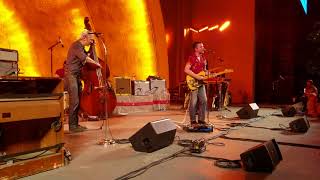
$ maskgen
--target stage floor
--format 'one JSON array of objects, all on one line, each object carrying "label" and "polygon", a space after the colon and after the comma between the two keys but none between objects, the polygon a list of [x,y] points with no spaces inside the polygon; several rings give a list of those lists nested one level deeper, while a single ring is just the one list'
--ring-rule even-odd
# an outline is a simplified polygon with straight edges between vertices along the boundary
[{"label": "stage floor", "polygon": [[[70,164],[58,169],[42,173],[27,177],[25,179],[69,180],[74,179],[115,179],[128,173],[176,152],[183,148],[176,143],[152,153],[143,153],[134,151],[130,144],[117,144],[106,146],[96,144],[104,137],[104,130],[98,130],[102,123],[101,121],[89,121],[80,123],[86,126],[91,130],[81,133],[69,134],[67,129],[65,136],[66,147],[72,154],[73,159]],[[214,166],[214,161],[205,159],[190,157],[179,157],[150,168],[145,173],[133,179],[184,179],[221,179],[225,180],[242,179],[309,179],[320,179],[320,149],[299,147],[283,145],[279,145],[283,158],[272,173],[261,173],[247,172],[242,169],[225,169]],[[168,118],[175,122],[178,126],[176,135],[181,139],[192,139],[209,138],[222,132],[216,129],[211,133],[192,133],[186,132],[179,127],[184,120],[185,112],[176,108],[171,108],[171,110],[145,113],[140,113],[114,117],[108,119],[111,132],[113,137],[117,139],[128,138],[148,122],[164,118]],[[288,133],[288,132],[246,127],[241,127],[230,131],[228,135],[230,137],[264,140],[270,140],[274,137],[277,142],[287,142],[320,146],[320,119],[309,119],[311,127],[308,132],[301,134]],[[207,145],[207,150],[200,155],[217,157],[229,159],[240,159],[240,154],[250,148],[261,143],[254,142],[238,141],[218,138],[209,142],[221,142],[226,146]],[[250,125],[274,128],[278,128],[280,123],[287,126],[289,122],[300,117],[290,117],[268,116],[273,113],[281,114],[280,109],[272,108],[260,108],[259,113],[260,116],[267,116],[256,119],[257,120]],[[231,112],[227,111],[219,112],[210,112],[209,118],[210,122],[214,124],[216,128],[229,127],[225,124],[233,122],[248,122],[248,120],[239,120],[235,112],[241,107],[230,107]],[[226,116],[221,119],[221,115]]]}]

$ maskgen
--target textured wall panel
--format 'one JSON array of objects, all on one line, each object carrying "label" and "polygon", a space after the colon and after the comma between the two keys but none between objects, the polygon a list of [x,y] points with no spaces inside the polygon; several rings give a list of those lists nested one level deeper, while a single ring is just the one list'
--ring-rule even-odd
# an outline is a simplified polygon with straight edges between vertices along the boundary
[{"label": "textured wall panel", "polygon": [[[57,46],[53,52],[53,73],[57,69],[62,67],[63,61],[65,60],[68,48],[73,41],[77,39],[84,27],[83,22],[83,18],[88,15],[91,19],[91,24],[95,30],[104,33],[104,38],[107,45],[108,52],[107,61],[110,67],[112,76],[136,76],[137,79],[145,79],[149,74],[154,75],[158,74],[167,77],[168,71],[167,52],[164,46],[165,42],[164,30],[159,2],[155,1],[133,0],[128,1],[122,0],[111,0],[107,1],[101,0],[84,0],[80,1],[74,0],[21,0],[17,1],[11,0],[0,0],[0,12],[4,15],[0,17],[0,47],[4,48],[17,49],[21,58],[19,63],[22,75],[35,76],[50,76],[50,52],[47,48],[56,42],[60,36],[64,43],[65,47]],[[98,44],[98,53],[103,54]],[[154,20],[160,21],[155,23],[151,23]]]},{"label": "textured wall panel", "polygon": [[230,90],[232,94],[232,98],[233,103],[248,103],[253,102],[254,98],[254,39],[254,18],[255,0],[246,0],[245,2],[241,3],[237,0],[217,1],[203,0],[201,4],[194,0],[193,13],[194,13],[193,20],[193,26],[199,28],[209,24],[217,23],[220,24],[227,20],[231,20],[231,24],[229,28],[222,32],[216,31],[207,31],[197,34],[193,34],[193,40],[203,41],[207,49],[211,49],[215,50],[215,54],[208,55],[209,64],[209,68],[212,68],[221,66],[225,68],[230,68],[235,69],[233,73],[226,75],[232,79],[230,85]]},{"label": "textured wall panel", "polygon": [[[85,7],[81,1],[72,1],[64,0],[52,1],[54,0],[46,1],[35,0],[33,1],[22,0],[18,1],[8,0],[1,1],[2,9],[6,9],[12,13],[9,20],[13,23],[9,23],[0,16],[0,25],[5,28],[1,28],[1,33],[8,34],[7,37],[1,37],[1,47],[16,49],[19,51],[19,65],[22,73],[22,75],[33,76],[50,76],[50,52],[48,48],[57,41],[60,35],[65,44],[65,49],[58,45],[53,52],[53,70],[61,67],[66,56],[67,48],[73,40],[75,40],[83,28],[82,17],[88,14]],[[15,33],[16,30],[22,33]]]}]

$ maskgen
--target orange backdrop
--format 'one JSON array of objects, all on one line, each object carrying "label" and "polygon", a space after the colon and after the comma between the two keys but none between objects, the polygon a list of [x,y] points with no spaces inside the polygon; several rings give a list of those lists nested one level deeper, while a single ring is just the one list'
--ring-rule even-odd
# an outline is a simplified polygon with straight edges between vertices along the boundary
[{"label": "orange backdrop", "polygon": [[[254,101],[254,75],[255,71],[254,54],[254,46],[255,0],[249,0],[244,1],[234,0],[215,1],[211,0],[185,0],[181,1],[161,0],[162,9],[164,16],[165,28],[170,38],[168,43],[170,78],[170,88],[178,87],[179,83],[185,80],[184,66],[187,60],[188,55],[193,51],[191,46],[193,41],[202,41],[207,49],[211,50],[206,55],[209,62],[209,69],[220,66],[223,68],[230,68],[235,69],[233,73],[226,75],[232,79],[230,86],[230,90],[232,94],[232,103],[246,103]],[[188,30],[184,37],[184,30],[192,27],[198,30],[206,26],[220,25],[228,20],[232,23],[225,31],[221,32],[216,30],[210,31],[204,31],[200,33],[194,33]]]},{"label": "orange backdrop", "polygon": [[207,56],[209,63],[209,69],[214,67],[221,66],[234,69],[234,72],[226,76],[232,79],[230,85],[230,89],[234,103],[245,103],[252,102],[254,98],[254,54],[254,20],[255,0],[247,0],[240,3],[239,0],[232,0],[218,1],[206,0],[198,1],[194,0],[193,2],[192,15],[192,26],[199,29],[207,25],[221,24],[228,20],[232,22],[230,25],[225,31],[221,32],[216,30],[212,31],[204,31],[198,34],[192,33],[193,41],[203,41],[206,48],[214,51],[214,53],[209,53]]},{"label": "orange backdrop", "polygon": [[[47,49],[58,40],[59,35],[62,39],[65,47],[58,46],[54,48],[53,55],[53,72],[62,67],[63,61],[65,60],[68,48],[72,42],[76,40],[84,27],[83,22],[83,18],[88,15],[91,19],[91,23],[95,31],[104,33],[104,38],[107,45],[107,62],[111,70],[111,76],[135,76],[136,79],[144,79],[149,75],[160,75],[168,80],[168,72],[167,49],[165,39],[165,34],[159,1],[149,0],[136,0],[124,1],[112,0],[108,1],[100,0],[21,0],[17,1],[13,0],[0,0],[0,47],[4,48],[15,49],[19,51],[19,64],[22,75],[29,76],[50,76],[50,51]],[[101,57],[103,52],[99,45],[97,50]]]}]

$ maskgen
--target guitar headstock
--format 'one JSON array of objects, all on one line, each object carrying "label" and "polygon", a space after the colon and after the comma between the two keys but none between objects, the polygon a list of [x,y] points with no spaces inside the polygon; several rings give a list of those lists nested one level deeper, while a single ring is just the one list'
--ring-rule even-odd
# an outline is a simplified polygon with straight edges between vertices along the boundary
[{"label": "guitar headstock", "polygon": [[90,22],[89,17],[85,17],[84,20],[85,29],[89,31],[92,31],[92,28],[89,22],[89,20]]}]

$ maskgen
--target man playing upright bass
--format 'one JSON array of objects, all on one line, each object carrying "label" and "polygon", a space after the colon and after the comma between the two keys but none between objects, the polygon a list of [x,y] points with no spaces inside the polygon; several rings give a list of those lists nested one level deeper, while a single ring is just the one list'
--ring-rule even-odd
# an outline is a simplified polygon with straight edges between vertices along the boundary
[{"label": "man playing upright bass", "polygon": [[92,59],[85,53],[84,46],[90,45],[93,41],[94,36],[88,30],[84,30],[79,39],[73,43],[69,48],[65,66],[65,81],[68,86],[67,90],[69,95],[69,132],[80,132],[84,131],[87,127],[80,126],[78,122],[78,116],[80,100],[80,93],[82,88],[80,77],[81,69],[85,63],[91,63],[101,67],[101,65]]}]

